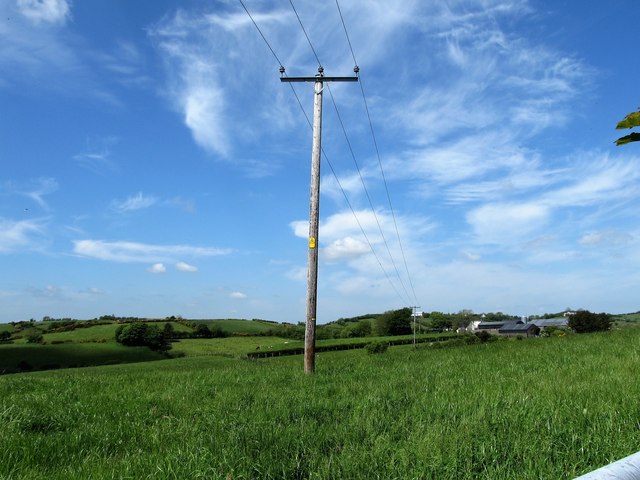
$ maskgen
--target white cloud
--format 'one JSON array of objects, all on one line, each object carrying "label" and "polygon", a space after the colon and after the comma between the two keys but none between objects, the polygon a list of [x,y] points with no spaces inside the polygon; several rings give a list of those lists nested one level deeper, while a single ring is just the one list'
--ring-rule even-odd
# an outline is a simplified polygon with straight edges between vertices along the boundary
[{"label": "white cloud", "polygon": [[463,252],[462,253],[463,257],[470,261],[475,262],[479,261],[482,257],[478,254],[470,252],[465,251]]},{"label": "white cloud", "polygon": [[467,220],[472,227],[480,242],[487,243],[507,244],[516,242],[547,223],[550,216],[549,209],[544,205],[533,203],[512,204],[486,204],[467,213]]},{"label": "white cloud", "polygon": [[181,256],[199,257],[228,255],[231,250],[212,247],[199,247],[187,245],[156,245],[121,241],[111,242],[99,240],[76,240],[74,244],[74,253],[80,256],[109,261],[130,262],[170,261],[176,257]]},{"label": "white cloud", "polygon": [[137,195],[130,197],[123,201],[115,201],[113,205],[115,209],[121,212],[125,212],[143,209],[147,208],[152,206],[158,202],[158,198],[151,196],[144,196],[140,191]]},{"label": "white cloud", "polygon": [[229,297],[233,299],[242,300],[247,298],[247,295],[241,292],[235,291],[237,292],[231,292],[229,295]]},{"label": "white cloud", "polygon": [[565,176],[566,186],[550,192],[543,197],[549,205],[576,206],[584,206],[596,203],[610,202],[614,200],[634,198],[637,194],[636,182],[640,178],[640,174],[634,161],[611,161],[606,154],[598,158],[598,152],[592,157],[577,163]]},{"label": "white cloud", "polygon": [[609,247],[626,245],[633,241],[634,237],[628,233],[616,230],[607,230],[603,231],[586,234],[579,241],[579,243],[586,246],[604,246]]},{"label": "white cloud", "polygon": [[24,250],[39,248],[43,236],[45,232],[43,222],[34,220],[25,220],[17,221],[0,218],[0,254]]},{"label": "white cloud", "polygon": [[35,202],[40,207],[45,210],[51,210],[44,197],[57,191],[59,187],[57,180],[50,177],[44,177],[42,178],[35,179],[20,185],[9,183],[6,184],[6,192],[10,194],[15,194],[24,196]]},{"label": "white cloud", "polygon": [[179,271],[186,272],[194,272],[198,271],[198,268],[192,265],[188,264],[184,262],[178,262],[177,264],[176,262],[176,267]]},{"label": "white cloud", "polygon": [[36,23],[64,24],[70,16],[70,3],[66,0],[17,0],[17,5],[21,14],[22,14],[30,20]]},{"label": "white cloud", "polygon": [[323,258],[329,261],[336,261],[355,258],[371,252],[371,250],[368,244],[362,241],[349,236],[336,240],[327,247],[323,249]]},{"label": "white cloud", "polygon": [[166,272],[166,268],[164,264],[162,263],[157,263],[146,269],[151,273],[157,274],[160,273],[164,273]]},{"label": "white cloud", "polygon": [[[34,0],[16,3],[7,0],[0,3],[0,14],[4,20],[0,23],[0,36],[2,40],[2,48],[0,48],[0,63],[3,67],[0,72],[0,83],[21,85],[33,83],[39,87],[52,88],[61,87],[58,78],[63,77],[70,82],[72,72],[77,74],[81,63],[77,55],[65,39],[60,36],[61,29],[47,27],[62,25],[68,16],[64,13],[68,3],[61,1],[38,2]],[[47,82],[39,82],[43,75],[47,75]]]},{"label": "white cloud", "polygon": [[224,107],[224,96],[222,91],[215,86],[214,78],[207,78],[206,72],[197,72],[205,66],[199,64],[195,71],[187,73],[189,83],[180,95],[180,104],[184,112],[184,122],[190,129],[196,142],[206,150],[224,155],[228,153],[228,144],[226,132],[226,126],[223,115]]},{"label": "white cloud", "polygon": [[182,11],[178,11],[175,16],[162,22],[149,32],[152,37],[158,40],[158,45],[167,65],[170,84],[168,92],[174,105],[182,113],[185,125],[189,128],[196,143],[209,152],[225,156],[229,153],[229,141],[228,122],[225,114],[226,98],[225,92],[220,84],[220,62],[214,37],[209,36],[211,29],[207,28],[206,20],[201,16],[192,16]]}]

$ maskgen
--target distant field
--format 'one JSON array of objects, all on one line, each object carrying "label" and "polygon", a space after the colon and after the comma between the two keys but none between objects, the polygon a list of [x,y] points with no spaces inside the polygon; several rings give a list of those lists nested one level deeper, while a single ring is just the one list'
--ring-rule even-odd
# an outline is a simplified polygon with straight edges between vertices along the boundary
[{"label": "distant field", "polygon": [[0,376],[0,478],[15,479],[117,478],[308,479],[356,478],[465,480],[486,479],[514,480],[569,479],[639,450],[640,382],[636,382],[640,361],[640,329],[626,329],[605,333],[499,342],[440,349],[393,347],[383,355],[368,355],[362,350],[319,353],[314,376],[303,375],[300,356],[250,361],[212,356],[189,357],[155,362]]},{"label": "distant field", "polygon": [[636,323],[640,323],[640,313],[628,313],[630,314],[618,315],[614,315],[613,318],[614,322],[621,323],[625,323],[629,324],[630,323],[634,324]]},{"label": "distant field", "polygon": [[0,373],[14,372],[23,370],[77,367],[158,360],[164,357],[144,347],[125,347],[113,342],[112,343],[96,344],[83,343],[71,344],[49,345],[19,344],[0,344]]},{"label": "distant field", "polygon": [[232,319],[218,319],[216,320],[192,320],[195,322],[207,324],[209,326],[216,326],[229,333],[238,334],[250,334],[254,335],[264,333],[268,331],[278,324],[259,321]]},{"label": "distant field", "polygon": [[171,354],[183,354],[189,356],[216,355],[227,355],[236,356],[243,355],[256,350],[278,350],[293,345],[303,345],[305,342],[298,342],[276,337],[259,337],[241,336],[239,337],[216,338],[210,339],[183,339],[177,342],[172,343]]},{"label": "distant field", "polygon": [[7,331],[14,333],[15,329],[11,324],[0,324],[0,332]]},{"label": "distant field", "polygon": [[100,342],[113,341],[115,337],[115,331],[119,325],[116,324],[109,324],[105,325],[98,325],[87,328],[79,328],[71,331],[51,333],[45,333],[43,337],[45,342],[50,343],[55,341],[68,342]]},{"label": "distant field", "polygon": [[[268,336],[239,336],[235,337],[204,339],[185,339],[172,343],[172,348],[170,352],[172,355],[181,354],[188,356],[217,355],[242,356],[253,353],[276,352],[287,350],[304,348],[304,341]],[[360,345],[375,341],[394,341],[411,340],[413,336],[408,336],[352,338],[321,340],[316,342],[317,347],[325,347],[356,344]],[[451,334],[432,335],[421,335],[416,338],[437,338],[441,336],[451,336]]]}]

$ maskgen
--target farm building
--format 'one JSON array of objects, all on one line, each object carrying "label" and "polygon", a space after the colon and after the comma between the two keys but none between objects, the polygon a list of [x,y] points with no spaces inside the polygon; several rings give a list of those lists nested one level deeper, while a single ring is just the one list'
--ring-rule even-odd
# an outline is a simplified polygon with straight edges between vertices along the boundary
[{"label": "farm building", "polygon": [[539,334],[541,330],[541,327],[532,322],[526,323],[519,320],[517,321],[480,322],[472,331],[486,331],[491,334],[495,335],[514,336],[535,336]]},{"label": "farm building", "polygon": [[530,322],[538,327],[542,330],[544,330],[549,327],[568,327],[568,317],[556,317],[558,318],[547,319],[533,320]]},{"label": "farm building", "polygon": [[487,331],[488,333],[496,335],[503,326],[507,323],[506,321],[488,322],[483,321],[478,324],[475,331]]},{"label": "farm building", "polygon": [[532,323],[524,323],[520,321],[515,322],[507,322],[498,330],[498,334],[508,336],[537,336],[540,332],[540,328]]}]

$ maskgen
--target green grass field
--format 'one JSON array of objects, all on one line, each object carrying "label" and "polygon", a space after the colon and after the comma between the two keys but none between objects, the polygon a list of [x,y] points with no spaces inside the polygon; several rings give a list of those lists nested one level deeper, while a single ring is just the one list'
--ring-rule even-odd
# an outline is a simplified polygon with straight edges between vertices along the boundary
[{"label": "green grass field", "polygon": [[218,319],[214,320],[195,320],[195,322],[201,322],[206,324],[210,327],[216,326],[229,333],[236,334],[257,335],[262,334],[274,328],[277,324],[255,320],[255,321],[238,319]]},{"label": "green grass field", "polygon": [[440,349],[393,347],[383,355],[368,355],[362,350],[320,353],[315,376],[304,376],[301,356],[250,361],[212,355],[142,363],[0,376],[0,479],[148,478],[276,479],[569,479],[637,451],[640,444],[640,384],[636,378],[640,363],[640,329],[625,329],[607,333],[499,342]]},{"label": "green grass field", "polygon": [[238,336],[240,337],[215,338],[211,339],[183,339],[178,342],[172,343],[172,348],[170,352],[172,355],[181,354],[188,356],[219,355],[232,356],[240,356],[245,355],[250,352],[256,351],[256,347],[260,347],[260,350],[271,350],[275,351],[280,350],[292,345],[303,346],[304,342],[289,340],[276,337],[263,336],[265,337]]}]

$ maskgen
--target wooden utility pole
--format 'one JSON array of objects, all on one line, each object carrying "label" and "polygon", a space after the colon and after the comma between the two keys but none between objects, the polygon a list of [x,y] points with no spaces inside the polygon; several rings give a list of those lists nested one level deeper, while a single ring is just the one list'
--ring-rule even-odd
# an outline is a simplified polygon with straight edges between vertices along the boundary
[{"label": "wooden utility pole", "polygon": [[358,67],[354,67],[355,77],[324,77],[324,70],[321,65],[318,69],[318,74],[313,77],[284,77],[284,67],[280,67],[281,82],[314,82],[314,100],[313,137],[311,170],[310,205],[309,238],[308,243],[307,305],[306,316],[304,362],[304,372],[311,375],[315,370],[315,342],[317,299],[318,253],[320,178],[322,117],[322,98],[324,82],[335,81],[358,81]]}]

